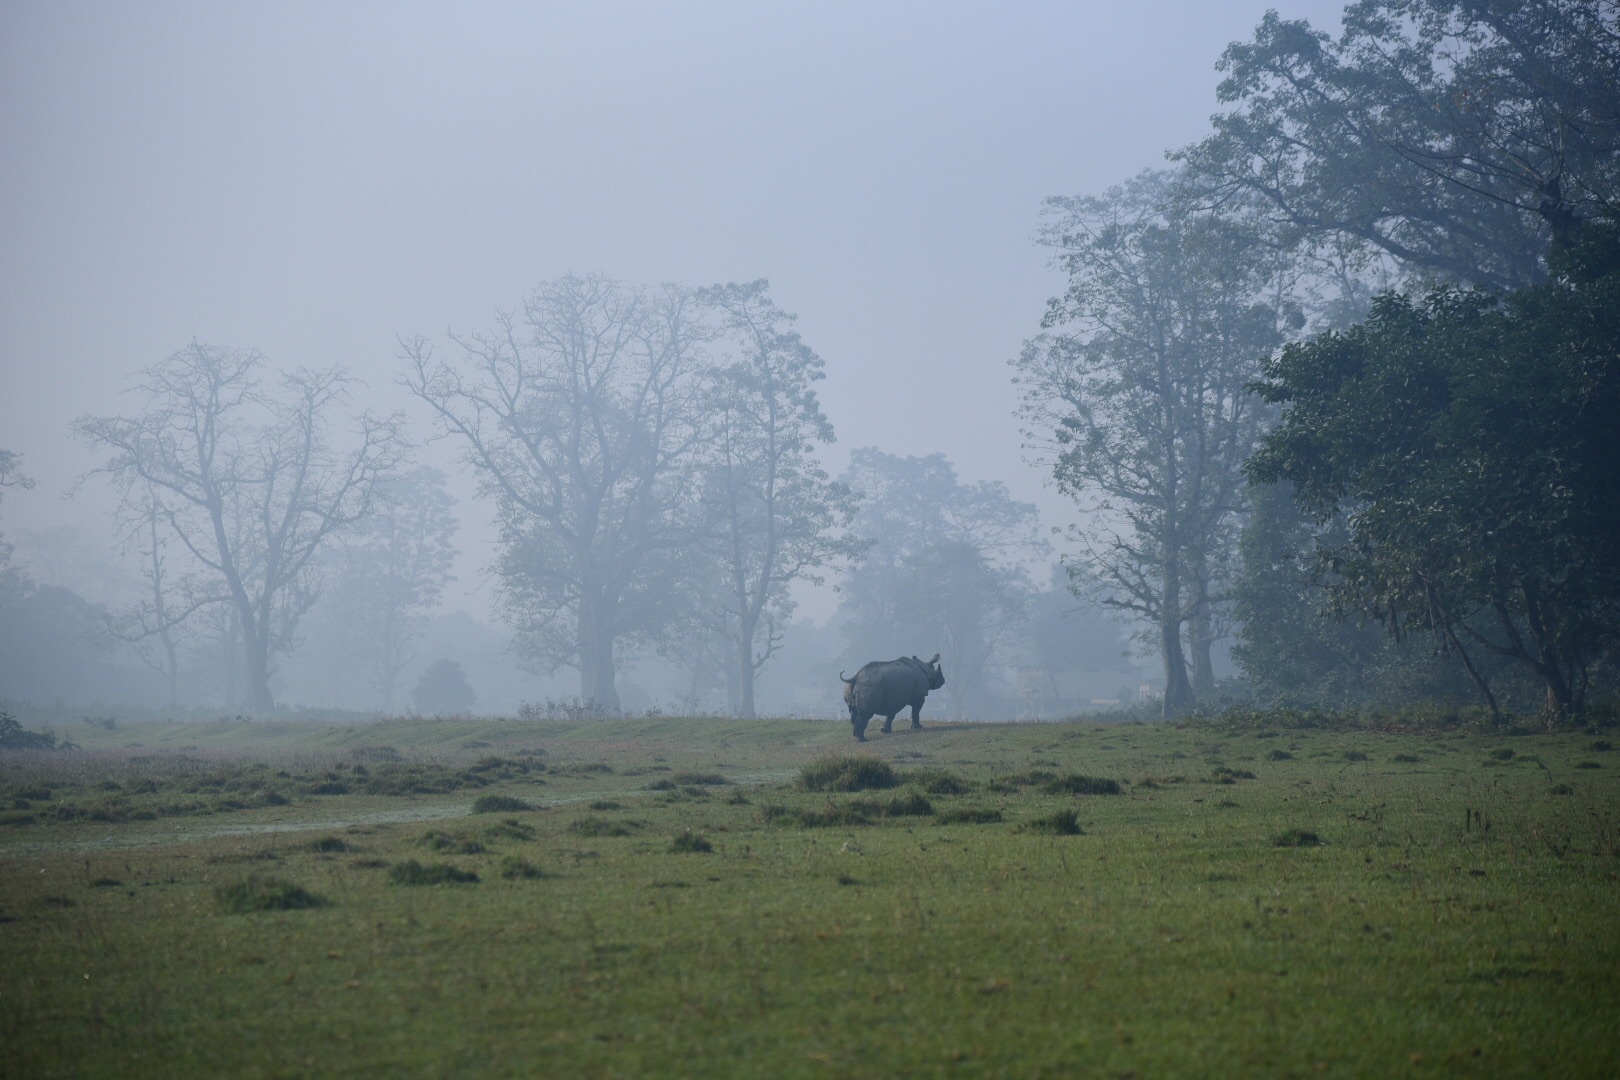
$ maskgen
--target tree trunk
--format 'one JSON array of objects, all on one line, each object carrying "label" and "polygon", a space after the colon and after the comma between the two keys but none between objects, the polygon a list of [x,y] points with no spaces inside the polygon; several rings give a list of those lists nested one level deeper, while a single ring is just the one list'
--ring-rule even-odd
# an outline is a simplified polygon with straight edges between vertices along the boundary
[{"label": "tree trunk", "polygon": [[754,629],[751,625],[747,630],[739,631],[737,647],[737,683],[738,699],[735,712],[740,719],[756,719],[755,692],[755,673],[752,654]]},{"label": "tree trunk", "polygon": [[1181,608],[1178,570],[1173,563],[1166,567],[1163,587],[1160,600],[1160,623],[1161,653],[1165,671],[1165,687],[1161,714],[1167,719],[1177,717],[1187,710],[1194,701],[1181,640]]},{"label": "tree trunk", "polygon": [[613,715],[620,712],[620,704],[615,685],[614,642],[609,623],[602,609],[605,603],[595,590],[587,590],[580,603],[578,639],[582,704]]}]

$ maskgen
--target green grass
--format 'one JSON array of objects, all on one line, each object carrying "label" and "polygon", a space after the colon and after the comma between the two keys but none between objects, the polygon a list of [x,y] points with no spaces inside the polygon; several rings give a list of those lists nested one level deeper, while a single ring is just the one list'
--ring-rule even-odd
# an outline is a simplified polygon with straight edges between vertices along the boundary
[{"label": "green grass", "polygon": [[[83,751],[0,754],[0,1039],[5,1075],[854,1076],[1607,1076],[1619,1054],[1620,788],[1609,735],[1333,731],[1317,719],[1293,726],[935,725],[875,740],[854,755],[846,723],[656,719],[530,723],[445,719],[350,726],[304,722],[137,723],[75,726]],[[522,818],[472,816],[469,791],[523,801]],[[1118,778],[1107,798],[1068,778]],[[301,893],[326,903],[304,909],[283,901]]]}]

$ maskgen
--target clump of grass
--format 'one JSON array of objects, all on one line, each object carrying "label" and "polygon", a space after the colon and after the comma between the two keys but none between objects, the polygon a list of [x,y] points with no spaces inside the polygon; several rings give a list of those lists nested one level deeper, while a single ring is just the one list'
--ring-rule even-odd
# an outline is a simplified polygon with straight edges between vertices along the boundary
[{"label": "clump of grass", "polygon": [[532,811],[535,807],[521,799],[509,795],[483,795],[474,801],[471,812],[475,814],[521,812]]},{"label": "clump of grass", "polygon": [[622,804],[613,800],[601,799],[592,802],[588,804],[588,809],[601,812],[614,811],[622,809]]},{"label": "clump of grass", "polygon": [[972,783],[944,770],[927,769],[915,772],[909,775],[910,781],[918,785],[929,795],[950,796],[970,793],[974,787]]},{"label": "clump of grass", "polygon": [[1577,769],[1600,769],[1603,767],[1601,763],[1591,760],[1578,762],[1573,766]]},{"label": "clump of grass", "polygon": [[1078,822],[1076,812],[1072,809],[1063,809],[1031,819],[1024,823],[1022,831],[1051,835],[1082,835],[1083,832]]},{"label": "clump of grass", "polygon": [[1586,749],[1591,752],[1608,752],[1613,750],[1613,744],[1608,740],[1599,739],[1589,743]]},{"label": "clump of grass", "polygon": [[678,786],[674,781],[668,778],[662,778],[645,786],[647,791],[672,791],[677,790]]},{"label": "clump of grass", "polygon": [[936,817],[936,825],[963,824],[985,824],[998,823],[1003,820],[1002,812],[996,809],[976,808],[956,808],[939,813]]},{"label": "clump of grass", "polygon": [[1550,789],[1550,793],[1554,795],[1563,796],[1573,795],[1574,791],[1570,785],[1561,783],[1555,785]]},{"label": "clump of grass", "polygon": [[473,837],[461,834],[446,833],[435,830],[423,835],[418,842],[423,846],[437,852],[467,855],[484,853],[486,849],[480,841]]},{"label": "clump of grass", "polygon": [[219,887],[215,893],[216,900],[222,910],[230,914],[246,914],[255,912],[296,910],[329,906],[330,901],[293,883],[273,878],[252,876],[243,881]]},{"label": "clump of grass", "polygon": [[1043,785],[1043,790],[1049,794],[1116,795],[1121,793],[1120,785],[1117,780],[1082,775],[1077,773],[1069,773],[1054,778]]},{"label": "clump of grass", "polygon": [[707,838],[700,834],[687,830],[676,836],[672,841],[669,849],[671,853],[709,853],[713,851],[713,845]]},{"label": "clump of grass", "polygon": [[1344,753],[1343,757],[1345,761],[1359,762],[1369,760],[1369,756],[1364,752],[1359,750],[1349,750]]},{"label": "clump of grass", "polygon": [[273,861],[278,861],[280,857],[275,851],[265,848],[246,851],[239,851],[230,853],[213,855],[206,858],[206,862],[213,864],[222,864],[248,862]]},{"label": "clump of grass", "polygon": [[751,801],[746,795],[741,792],[735,792],[723,801],[728,805],[750,805]]},{"label": "clump of grass", "polygon": [[340,837],[334,836],[323,836],[313,841],[308,845],[310,850],[319,853],[343,853],[351,850],[350,845]]},{"label": "clump of grass", "polygon": [[1273,837],[1271,842],[1274,847],[1308,847],[1321,846],[1324,842],[1314,831],[1295,829],[1289,829]]},{"label": "clump of grass", "polygon": [[532,827],[521,822],[516,819],[508,819],[498,824],[486,826],[483,831],[484,835],[494,838],[505,838],[526,841],[530,841],[536,838],[536,830]]},{"label": "clump of grass", "polygon": [[829,802],[815,809],[795,809],[775,804],[762,805],[759,813],[760,819],[764,824],[795,825],[802,828],[835,827],[869,825],[871,820],[858,808],[851,805],[840,805]]},{"label": "clump of grass", "polygon": [[350,787],[345,781],[334,779],[329,779],[306,787],[306,794],[313,795],[347,795],[350,791]]},{"label": "clump of grass", "polygon": [[1000,785],[999,790],[1015,791],[1024,787],[1043,786],[1057,781],[1060,777],[1053,771],[1041,769],[1034,769],[1019,773],[1009,774],[998,778],[993,786]]},{"label": "clump of grass", "polygon": [[1516,755],[1516,751],[1510,748],[1505,747],[1494,750],[1489,753],[1489,757],[1501,761],[1512,760]]},{"label": "clump of grass", "polygon": [[520,857],[509,855],[502,858],[498,871],[501,878],[509,880],[535,880],[544,878],[549,876],[547,872]]},{"label": "clump of grass", "polygon": [[801,769],[799,781],[804,790],[849,792],[896,787],[900,782],[900,777],[887,761],[872,756],[830,755],[811,761]]},{"label": "clump of grass", "polygon": [[468,883],[476,883],[480,880],[475,872],[463,870],[453,865],[444,863],[425,866],[413,859],[402,863],[396,863],[389,870],[390,883],[411,886]]},{"label": "clump of grass", "polygon": [[674,774],[671,779],[677,784],[683,786],[721,786],[729,784],[729,780],[719,773],[684,772]]},{"label": "clump of grass", "polygon": [[1249,770],[1235,769],[1222,765],[1217,765],[1212,771],[1210,780],[1214,783],[1221,784],[1234,784],[1241,779],[1256,779],[1255,774]]},{"label": "clump of grass", "polygon": [[1276,761],[1293,760],[1294,756],[1291,752],[1282,749],[1274,748],[1268,752],[1266,756],[1268,760]]},{"label": "clump of grass", "polygon": [[628,823],[620,823],[593,816],[588,816],[576,819],[569,824],[570,831],[582,836],[597,837],[630,835],[631,829]]},{"label": "clump of grass", "polygon": [[561,768],[555,768],[551,770],[553,775],[584,778],[613,773],[614,769],[611,765],[603,762],[587,762],[585,763],[573,763]]},{"label": "clump of grass", "polygon": [[856,800],[849,804],[851,809],[863,815],[882,818],[908,816],[930,816],[934,814],[934,809],[928,798],[921,793],[913,790],[901,795],[897,795],[884,802],[876,800]]},{"label": "clump of grass", "polygon": [[1399,753],[1392,756],[1390,760],[1394,763],[1418,763],[1422,759],[1416,755],[1408,753]]}]

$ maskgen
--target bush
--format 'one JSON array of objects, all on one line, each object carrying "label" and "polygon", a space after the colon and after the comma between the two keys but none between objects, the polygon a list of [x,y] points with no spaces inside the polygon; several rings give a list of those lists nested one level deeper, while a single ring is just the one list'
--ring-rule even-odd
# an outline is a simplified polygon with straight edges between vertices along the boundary
[{"label": "bush", "polygon": [[42,749],[49,750],[57,748],[57,739],[53,734],[32,732],[24,729],[18,721],[8,713],[0,711],[0,749]]},{"label": "bush", "polygon": [[683,786],[722,786],[730,783],[722,774],[712,773],[685,772],[675,774],[671,779],[675,784]]},{"label": "bush", "polygon": [[964,794],[973,790],[973,784],[950,773],[931,769],[917,772],[910,776],[910,780],[919,785],[928,795],[947,796]]},{"label": "bush", "polygon": [[467,855],[483,853],[486,849],[477,839],[469,836],[440,832],[435,830],[424,834],[418,842],[433,851]]},{"label": "bush", "polygon": [[312,841],[309,846],[310,850],[319,853],[343,853],[351,850],[347,842],[337,836],[325,836]]},{"label": "bush", "polygon": [[569,830],[581,836],[597,837],[630,835],[631,830],[628,824],[621,824],[597,817],[587,816],[575,820],[569,824]]},{"label": "bush", "polygon": [[219,887],[215,893],[216,900],[223,911],[232,914],[245,914],[255,912],[296,910],[329,906],[329,901],[294,884],[275,878],[253,876],[241,882]]},{"label": "bush", "polygon": [[437,864],[426,867],[414,859],[391,866],[389,873],[390,883],[411,886],[468,883],[477,883],[480,879],[475,872],[462,870],[450,864]]},{"label": "bush", "polygon": [[969,808],[947,810],[936,816],[936,825],[962,824],[983,824],[998,823],[1003,820],[1002,811],[995,809]]},{"label": "bush", "polygon": [[1290,829],[1272,838],[1272,845],[1278,847],[1307,847],[1320,846],[1324,843],[1317,834],[1312,831],[1296,829]]},{"label": "bush", "polygon": [[854,800],[849,808],[864,815],[883,818],[907,816],[930,816],[934,814],[934,809],[928,798],[919,792],[911,791],[903,795],[898,795],[885,802],[874,800]]},{"label": "bush", "polygon": [[831,791],[848,792],[896,787],[901,779],[886,760],[870,756],[832,755],[811,761],[800,770],[800,785],[808,791]]},{"label": "bush", "polygon": [[479,797],[474,803],[471,810],[472,814],[523,812],[535,809],[532,805],[516,797],[500,795],[485,795]]}]

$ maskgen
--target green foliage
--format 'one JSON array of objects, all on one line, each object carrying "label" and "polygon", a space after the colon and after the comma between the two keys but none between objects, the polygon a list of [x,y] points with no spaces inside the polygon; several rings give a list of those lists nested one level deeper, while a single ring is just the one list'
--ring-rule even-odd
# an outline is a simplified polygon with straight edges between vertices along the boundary
[{"label": "green foliage", "polygon": [[476,702],[476,695],[469,683],[462,665],[455,660],[441,659],[431,664],[421,675],[412,691],[413,704],[420,713],[436,715],[450,715],[465,712]]},{"label": "green foliage", "polygon": [[295,884],[274,878],[251,876],[245,880],[220,887],[214,892],[219,909],[229,914],[245,914],[257,912],[298,910],[329,906],[329,901]]},{"label": "green foliage", "polygon": [[545,878],[549,876],[545,871],[520,857],[511,855],[501,857],[498,872],[500,877],[507,880],[536,880]]},{"label": "green foliage", "polygon": [[25,729],[11,714],[0,710],[0,749],[40,749],[49,750],[57,748],[57,740],[53,734],[32,732]]},{"label": "green foliage", "polygon": [[953,808],[938,813],[935,818],[935,823],[939,825],[964,824],[991,824],[1003,822],[1003,815],[1001,811],[993,808]]},{"label": "green foliage", "polygon": [[[1494,711],[1498,704],[1470,654],[1490,652],[1512,658],[1544,686],[1548,710],[1561,714],[1581,705],[1591,660],[1613,654],[1620,639],[1620,471],[1612,466],[1620,457],[1620,273],[1590,281],[1560,280],[1503,297],[1441,289],[1418,301],[1392,295],[1379,298],[1364,324],[1287,347],[1267,366],[1261,394],[1286,410],[1248,468],[1258,482],[1292,481],[1300,502],[1325,521],[1342,508],[1353,508],[1344,540],[1316,555],[1336,609],[1382,620],[1394,633],[1427,632],[1469,666]],[[1620,248],[1620,235],[1608,229],[1605,241]]]},{"label": "green foliage", "polygon": [[1076,773],[1067,773],[1055,777],[1043,784],[1043,790],[1050,794],[1109,795],[1118,795],[1123,792],[1118,780],[1087,776]]},{"label": "green foliage", "polygon": [[835,754],[818,758],[807,764],[800,770],[799,783],[805,790],[820,792],[850,792],[894,787],[900,783],[900,777],[886,760],[874,756]]}]

